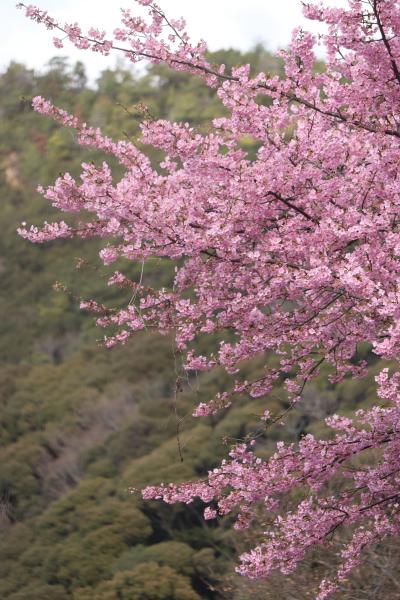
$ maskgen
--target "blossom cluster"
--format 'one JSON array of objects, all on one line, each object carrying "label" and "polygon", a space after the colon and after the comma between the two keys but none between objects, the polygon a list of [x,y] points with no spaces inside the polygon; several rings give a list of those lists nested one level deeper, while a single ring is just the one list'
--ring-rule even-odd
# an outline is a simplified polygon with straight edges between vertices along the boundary
[{"label": "blossom cluster", "polygon": [[[323,73],[314,69],[316,38],[305,31],[295,29],[289,49],[284,52],[285,78],[262,73],[253,76],[248,65],[229,70],[207,62],[204,43],[191,44],[182,20],[169,20],[154,1],[138,0],[148,11],[148,19],[123,10],[121,27],[110,38],[95,28],[84,34],[76,23],[62,25],[34,6],[27,7],[27,16],[61,33],[79,48],[105,53],[117,49],[134,62],[145,59],[200,76],[206,85],[215,87],[228,116],[214,120],[207,134],[186,124],[155,120],[142,122],[142,141],[163,151],[164,156],[158,168],[130,142],[115,142],[40,97],[32,102],[37,111],[77,130],[79,143],[92,146],[116,157],[125,168],[125,175],[115,184],[108,165],[82,164],[81,182],[66,174],[41,193],[61,211],[94,215],[73,229],[63,221],[34,228],[21,227],[20,234],[36,243],[71,236],[104,238],[101,260],[109,265],[121,256],[131,261],[160,256],[178,262],[173,289],[150,289],[117,273],[109,283],[129,288],[135,300],[116,312],[99,311],[97,303],[83,305],[97,314],[99,326],[120,328],[106,343],[124,343],[135,331],[148,327],[174,333],[178,349],[187,353],[187,370],[207,370],[220,366],[239,377],[230,390],[197,407],[195,416],[206,416],[230,405],[237,393],[268,397],[276,382],[284,380],[292,403],[298,402],[308,381],[317,375],[323,362],[330,365],[333,383],[347,375],[364,376],[368,366],[358,358],[358,344],[368,342],[377,356],[397,362],[400,355],[400,180],[400,0],[349,0],[347,9],[329,8],[310,2],[305,3],[305,15],[328,25],[322,38],[328,59]],[[399,534],[399,376],[383,371],[378,380],[380,405],[351,419],[331,417],[328,424],[338,432],[329,442],[306,436],[297,446],[280,444],[270,460],[258,459],[253,448],[239,444],[205,482],[147,488],[143,497],[189,502],[197,495],[206,503],[217,500],[218,508],[206,508],[206,519],[237,511],[237,527],[247,527],[258,505],[277,514],[262,543],[242,557],[240,572],[251,577],[265,577],[273,568],[290,573],[311,547],[323,543],[341,526],[353,527],[354,535],[342,552],[343,563],[334,579],[322,581],[318,599],[326,599],[359,561],[364,547],[386,536]],[[264,372],[256,381],[243,381],[239,374],[242,361],[273,353],[280,359],[272,368],[266,359]],[[197,355],[191,344],[199,335],[232,332],[212,355]],[[367,469],[349,469],[352,458],[375,449],[379,457]],[[281,499],[299,488],[306,494],[293,511],[286,513]],[[333,497],[324,492],[329,481],[341,473],[347,484]],[[250,136],[259,148],[252,161],[243,148],[243,136]],[[271,418],[267,408],[262,420]]]},{"label": "blossom cluster", "polygon": [[[265,532],[266,540],[241,557],[240,573],[252,578],[263,578],[276,568],[286,575],[292,572],[310,547],[323,543],[340,527],[347,526],[353,533],[350,541],[341,552],[342,562],[335,579],[322,581],[317,600],[327,598],[358,564],[364,547],[389,535],[400,535],[400,467],[398,459],[400,448],[400,373],[390,376],[385,368],[377,378],[380,397],[388,400],[393,404],[386,408],[374,408],[368,411],[358,410],[355,420],[335,415],[327,419],[327,424],[338,433],[330,440],[317,440],[313,435],[306,435],[297,445],[278,443],[276,452],[267,460],[258,459],[250,445],[240,444],[232,449],[229,460],[224,460],[219,468],[210,471],[206,481],[199,483],[172,484],[145,488],[143,495],[147,500],[161,498],[168,503],[182,502],[190,503],[196,496],[208,504],[212,498],[217,501],[217,509],[205,508],[205,518],[213,518],[234,512],[236,519],[236,528],[248,527],[255,515],[254,507],[262,503],[268,514],[275,514],[282,497],[294,490],[305,492],[295,511],[277,515]],[[382,451],[380,460],[369,467],[351,468],[351,458],[376,448]],[[325,493],[326,484],[339,473],[345,476],[346,484],[335,496]]]}]

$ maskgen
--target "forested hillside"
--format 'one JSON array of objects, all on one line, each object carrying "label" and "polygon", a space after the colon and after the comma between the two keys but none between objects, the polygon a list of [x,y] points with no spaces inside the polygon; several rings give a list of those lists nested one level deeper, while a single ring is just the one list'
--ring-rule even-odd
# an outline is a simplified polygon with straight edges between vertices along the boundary
[{"label": "forested hillside", "polygon": [[[32,112],[29,100],[39,93],[117,138],[138,139],[138,125],[144,114],[186,121],[205,129],[211,118],[224,114],[217,97],[197,79],[156,66],[140,76],[122,69],[103,72],[94,89],[88,86],[83,66],[54,58],[42,75],[14,63],[0,76],[0,224],[1,331],[0,340],[0,598],[15,600],[169,600],[277,598],[307,598],[302,578],[319,577],[318,569],[328,558],[311,556],[308,566],[292,579],[272,581],[262,588],[234,578],[235,552],[247,542],[230,531],[229,522],[203,521],[201,504],[171,507],[156,502],[146,503],[127,492],[129,487],[201,477],[225,455],[231,441],[245,438],[251,430],[259,429],[259,453],[267,455],[282,436],[282,427],[263,430],[259,419],[267,400],[242,398],[223,414],[201,421],[191,417],[192,407],[228,386],[228,375],[218,371],[188,381],[171,339],[147,332],[138,335],[126,346],[107,351],[97,340],[101,335],[91,315],[79,310],[79,300],[94,297],[113,307],[126,301],[126,291],[107,286],[108,270],[100,264],[96,241],[68,241],[35,246],[20,238],[15,231],[22,221],[39,224],[55,213],[35,191],[36,185],[51,183],[61,170],[77,174],[81,161],[104,160],[99,154],[85,154],[69,131]],[[287,417],[286,435],[296,441],[308,431],[319,432],[324,415],[370,405],[375,398],[374,367],[369,378],[333,386],[319,380],[306,390],[304,403]],[[385,546],[353,577],[359,598],[399,598],[400,586],[394,550]],[[147,284],[168,285],[172,280],[173,264],[155,260],[144,264],[119,263],[120,270]],[[259,47],[245,56],[233,51],[216,53],[215,60],[231,64],[250,61],[256,70],[281,71],[281,63]],[[271,413],[286,409],[284,392],[279,390],[267,401]],[[254,150],[251,138],[242,141],[250,156]],[[262,364],[252,363],[245,367],[255,375]],[[366,357],[373,363],[373,357],[363,348]]]}]

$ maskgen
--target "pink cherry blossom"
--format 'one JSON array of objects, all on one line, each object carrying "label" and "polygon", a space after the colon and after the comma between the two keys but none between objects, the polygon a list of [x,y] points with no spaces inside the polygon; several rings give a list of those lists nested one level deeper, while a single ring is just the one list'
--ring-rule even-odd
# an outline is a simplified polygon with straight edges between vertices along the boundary
[{"label": "pink cherry blossom", "polygon": [[[321,39],[297,28],[288,51],[283,52],[286,78],[263,73],[253,76],[248,65],[230,70],[207,62],[205,42],[191,43],[182,20],[169,20],[156,2],[137,0],[149,10],[146,18],[123,10],[121,27],[111,36],[93,27],[86,34],[77,23],[61,24],[34,5],[25,7],[28,17],[65,37],[78,48],[107,54],[114,48],[132,61],[148,60],[194,74],[215,89],[228,114],[214,121],[206,134],[185,123],[170,123],[162,119],[142,122],[142,141],[164,152],[161,175],[146,155],[127,141],[116,142],[41,97],[33,99],[34,110],[76,130],[79,143],[115,156],[126,172],[115,184],[108,165],[83,164],[80,182],[66,174],[41,193],[63,212],[82,213],[82,222],[73,229],[63,221],[38,228],[22,226],[18,232],[34,243],[72,236],[104,238],[100,256],[106,265],[121,257],[134,261],[160,256],[177,263],[173,289],[149,289],[116,273],[109,283],[129,288],[129,304],[115,312],[102,311],[97,324],[120,329],[104,341],[107,346],[125,342],[136,331],[148,327],[175,334],[176,346],[187,355],[187,370],[209,370],[218,365],[237,378],[231,388],[195,408],[194,416],[208,416],[230,405],[238,394],[265,398],[284,379],[291,404],[301,401],[304,388],[324,364],[330,367],[332,383],[346,376],[363,377],[369,366],[357,357],[359,343],[368,342],[377,356],[393,361],[393,371],[383,370],[378,377],[377,406],[358,413],[352,418],[333,415],[326,422],[336,433],[326,441],[307,435],[297,444],[279,444],[270,459],[258,458],[254,444],[238,444],[205,481],[147,487],[142,497],[191,503],[196,496],[218,508],[206,508],[206,519],[235,512],[237,528],[249,527],[260,504],[276,517],[260,543],[242,556],[239,572],[248,577],[266,577],[272,570],[291,573],[311,548],[325,543],[338,528],[350,527],[354,535],[341,551],[342,563],[335,577],[322,580],[317,599],[327,599],[360,561],[365,546],[400,533],[400,371],[397,366],[400,355],[400,175],[400,0],[349,0],[347,9],[329,8],[320,3],[305,2],[305,15],[328,26]],[[212,355],[196,355],[191,346],[199,335],[220,332],[222,343]],[[257,380],[242,381],[241,364],[254,356],[265,357],[265,368]],[[313,70],[315,44],[325,44],[327,59],[325,72]],[[251,161],[240,142],[249,135],[260,147]],[[375,448],[376,460],[358,469],[351,461]],[[333,496],[328,485],[332,478],[343,477],[343,487]],[[288,512],[284,498],[297,489],[297,505]],[[97,313],[99,304],[87,301],[82,307]],[[261,421],[273,420],[267,407]],[[272,366],[267,357],[273,353],[279,361]]]}]

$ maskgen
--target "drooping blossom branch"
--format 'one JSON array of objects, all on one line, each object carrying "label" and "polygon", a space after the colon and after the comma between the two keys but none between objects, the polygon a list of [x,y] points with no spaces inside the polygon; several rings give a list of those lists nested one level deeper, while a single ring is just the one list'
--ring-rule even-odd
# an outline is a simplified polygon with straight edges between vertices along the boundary
[{"label": "drooping blossom branch", "polygon": [[[231,390],[197,406],[195,416],[206,416],[230,405],[237,393],[264,397],[283,379],[292,405],[300,399],[306,383],[318,375],[321,364],[329,364],[333,383],[346,375],[363,376],[368,366],[358,358],[358,344],[368,342],[377,356],[397,362],[400,354],[399,138],[400,134],[400,0],[349,0],[348,9],[335,9],[309,3],[304,4],[305,15],[328,25],[328,31],[322,38],[327,54],[326,70],[314,71],[314,36],[295,29],[289,49],[282,53],[285,61],[285,79],[263,73],[253,76],[248,65],[228,70],[208,63],[204,43],[192,45],[181,20],[170,20],[153,1],[139,0],[149,10],[148,20],[123,10],[122,27],[114,32],[114,40],[93,28],[85,35],[77,24],[62,26],[45,12],[29,5],[27,16],[60,32],[79,48],[105,53],[118,49],[134,62],[145,59],[198,75],[215,89],[229,116],[214,120],[209,134],[201,133],[186,124],[155,120],[142,122],[142,142],[163,151],[164,157],[156,169],[133,143],[113,141],[40,97],[33,100],[35,110],[77,130],[79,142],[113,154],[127,170],[119,182],[114,184],[109,166],[82,165],[81,183],[66,173],[42,194],[62,211],[95,215],[74,228],[63,222],[45,225],[42,229],[21,227],[20,234],[35,242],[75,236],[99,236],[107,241],[100,254],[105,265],[121,257],[136,261],[161,256],[178,262],[173,289],[150,290],[116,272],[109,284],[134,289],[134,301],[119,311],[97,315],[99,326],[118,326],[118,332],[106,339],[107,346],[126,341],[134,332],[147,326],[174,333],[178,348],[186,353],[186,369],[204,371],[219,365],[238,377]],[[355,534],[343,550],[343,564],[335,579],[322,582],[318,600],[328,597],[361,557],[362,549],[387,535],[398,535],[399,453],[398,375],[383,371],[379,379],[379,401],[390,404],[357,415],[355,420],[332,417],[328,423],[340,432],[328,442],[307,436],[297,445],[279,445],[276,454],[266,461],[257,458],[252,448],[240,445],[233,450],[230,458],[200,483],[146,489],[145,497],[163,497],[165,501],[217,500],[219,515],[238,510],[238,526],[247,526],[257,505],[278,513],[262,544],[242,557],[241,573],[262,578],[275,568],[290,573],[311,547],[328,541],[338,527],[351,526]],[[257,380],[244,381],[240,374],[241,363],[256,356],[268,356],[273,352],[280,362],[272,368],[266,358],[264,372]],[[191,345],[200,335],[229,332],[215,352],[199,356]],[[285,513],[281,500],[297,488],[307,494],[294,511]],[[368,469],[347,469],[351,460],[374,450],[377,458]],[[340,474],[347,484],[333,497],[325,492],[329,481]],[[240,142],[249,135],[260,147],[251,161]],[[83,307],[98,313],[97,304],[88,303]],[[215,509],[207,508],[206,517],[215,516]]]},{"label": "drooping blossom branch", "polygon": [[[197,496],[207,503],[217,499],[217,509],[206,509],[205,517],[209,519],[236,512],[236,528],[248,527],[255,515],[253,508],[261,503],[269,514],[275,514],[282,498],[294,490],[304,490],[305,499],[298,503],[297,509],[283,516],[279,514],[271,523],[269,531],[265,532],[267,540],[241,557],[240,573],[253,578],[264,578],[275,568],[286,574],[291,573],[310,547],[326,542],[339,526],[347,526],[354,531],[350,541],[341,552],[343,561],[335,580],[322,582],[318,600],[325,599],[360,561],[362,547],[390,535],[398,535],[400,531],[400,466],[398,460],[400,448],[400,373],[389,378],[388,369],[384,369],[377,378],[380,397],[395,405],[388,408],[374,408],[368,411],[358,410],[355,420],[335,415],[327,419],[327,424],[339,433],[330,440],[318,440],[308,434],[296,445],[279,443],[275,454],[267,460],[258,459],[249,445],[239,443],[230,453],[230,459],[209,473],[205,482],[164,485],[146,488],[143,494],[146,499],[160,498],[169,503],[181,501],[189,503]],[[369,467],[354,468],[350,463],[352,458],[369,450],[381,450],[381,459]],[[334,496],[324,494],[324,486],[339,474],[345,477],[346,485]]]}]

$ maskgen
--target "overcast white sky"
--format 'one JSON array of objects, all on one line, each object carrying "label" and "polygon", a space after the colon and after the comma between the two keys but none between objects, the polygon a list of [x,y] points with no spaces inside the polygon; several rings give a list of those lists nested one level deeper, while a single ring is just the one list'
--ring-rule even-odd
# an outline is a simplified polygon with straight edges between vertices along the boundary
[{"label": "overcast white sky", "polygon": [[[207,41],[210,49],[233,47],[246,50],[260,41],[271,50],[286,46],[290,39],[291,30],[298,24],[315,31],[315,24],[311,24],[302,17],[300,0],[157,0],[169,17],[184,16],[187,22],[188,30],[193,40],[202,38]],[[115,66],[116,56],[105,58],[87,52],[81,52],[66,45],[64,49],[58,51],[52,44],[52,33],[25,18],[22,11],[15,9],[16,0],[0,0],[0,32],[2,43],[0,65],[2,71],[12,59],[26,64],[30,67],[42,68],[52,56],[67,55],[74,61],[79,59],[85,63],[91,80],[95,79],[99,72],[107,66]],[[137,5],[131,0],[25,0],[48,10],[51,15],[61,21],[78,22],[83,26],[94,26],[111,31],[119,24],[119,7],[133,8]],[[342,6],[347,5],[347,0],[328,0],[329,5]]]}]

